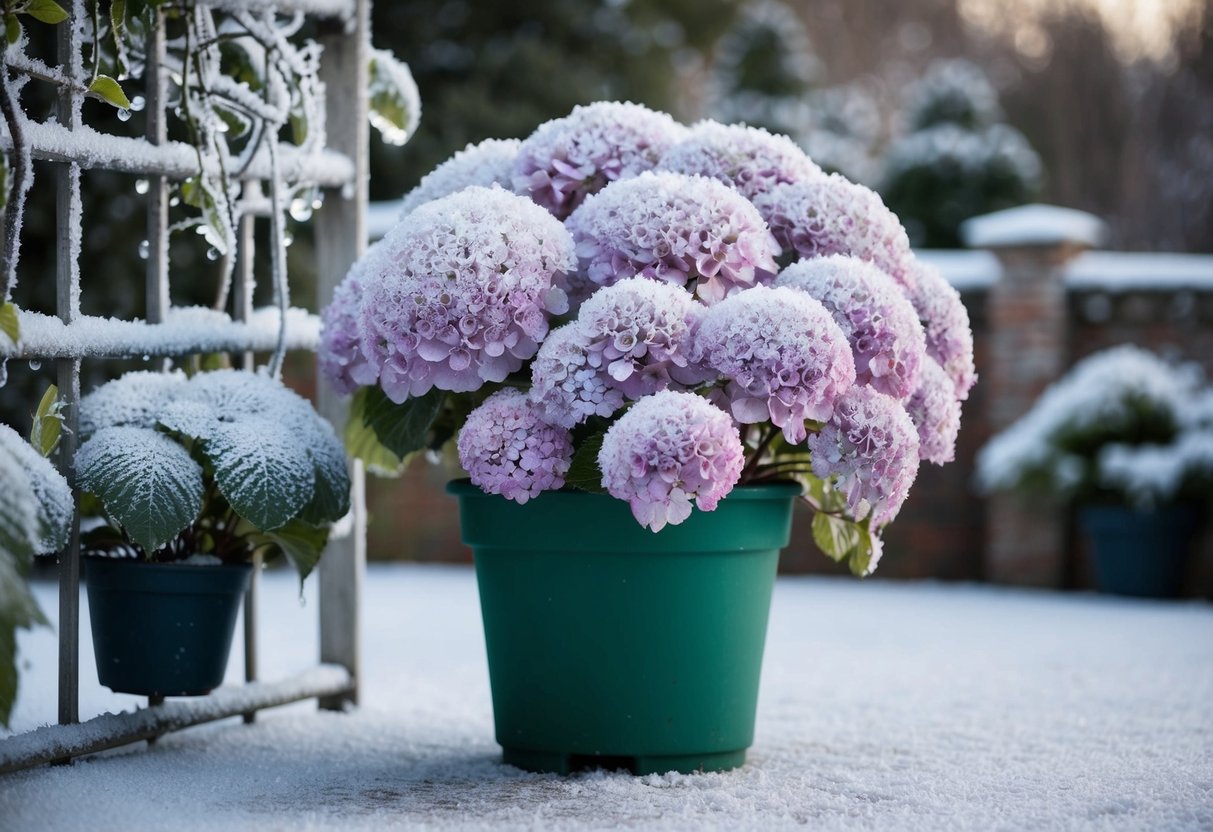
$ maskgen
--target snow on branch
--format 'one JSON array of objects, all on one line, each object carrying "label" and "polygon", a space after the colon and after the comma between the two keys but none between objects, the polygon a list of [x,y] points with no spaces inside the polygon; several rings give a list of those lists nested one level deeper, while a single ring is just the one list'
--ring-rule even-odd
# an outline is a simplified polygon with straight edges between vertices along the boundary
[{"label": "snow on branch", "polygon": [[[38,359],[92,357],[168,356],[227,351],[271,351],[278,344],[280,313],[276,308],[262,308],[254,311],[247,322],[234,321],[224,313],[203,307],[178,307],[170,310],[164,323],[156,324],[82,315],[69,325],[55,317],[24,311],[19,316],[21,339],[15,350],[8,341],[0,338],[0,358]],[[319,339],[320,319],[305,310],[291,307],[286,314],[286,348],[315,350]]]},{"label": "snow on branch", "polygon": [[356,10],[356,0],[207,0],[206,4],[213,9],[230,12],[248,11],[253,12],[276,12],[284,15],[297,13],[320,18],[335,18],[347,21],[352,18]]}]

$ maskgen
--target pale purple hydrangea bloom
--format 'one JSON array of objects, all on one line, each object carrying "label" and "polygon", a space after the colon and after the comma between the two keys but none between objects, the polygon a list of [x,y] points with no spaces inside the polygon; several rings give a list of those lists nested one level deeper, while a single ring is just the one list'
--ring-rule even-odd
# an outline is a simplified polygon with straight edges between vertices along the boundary
[{"label": "pale purple hydrangea bloom", "polygon": [[469,186],[491,187],[495,183],[509,189],[511,185],[513,169],[521,142],[516,139],[487,139],[477,144],[470,144],[436,167],[422,178],[417,186],[408,192],[402,200],[400,215],[401,220],[422,204],[448,195]]},{"label": "pale purple hydrangea bloom", "polygon": [[856,372],[856,383],[869,385],[883,393],[902,400],[918,387],[920,369],[926,357],[924,332],[914,308],[897,283],[889,276],[871,264],[851,256],[831,255],[797,262],[781,272],[775,284],[805,291],[824,305],[847,336],[853,352]]},{"label": "pale purple hydrangea bloom", "polygon": [[544,491],[562,488],[571,462],[573,450],[568,430],[543,422],[524,392],[507,388],[494,394],[469,414],[460,432],[457,447],[460,463],[468,472],[472,482],[488,494],[498,494],[522,504]]},{"label": "pale purple hydrangea bloom", "polygon": [[624,393],[612,386],[610,377],[588,363],[588,343],[575,323],[568,323],[551,332],[542,344],[532,364],[532,382],[530,396],[536,407],[542,410],[545,420],[570,429],[594,416],[608,417],[624,405]]},{"label": "pale purple hydrangea bloom", "polygon": [[845,334],[820,302],[801,291],[786,287],[774,288],[759,286],[732,296],[709,308],[694,338],[692,359],[722,374],[729,382],[715,397],[742,425],[770,420],[793,446],[806,440],[806,420],[825,421],[833,415],[835,399],[855,383],[854,359]]},{"label": "pale purple hydrangea bloom", "polygon": [[940,465],[953,461],[955,456],[955,445],[961,422],[961,402],[956,397],[953,381],[938,363],[928,356],[924,361],[919,386],[904,404],[917,429],[919,440],[919,454],[921,459]]},{"label": "pale purple hydrangea bloom", "polygon": [[581,277],[602,287],[638,274],[688,288],[706,303],[713,303],[736,291],[772,280],[778,268],[774,259],[780,250],[754,206],[740,194],[715,179],[652,172],[614,183],[590,198],[565,222],[572,233],[581,265]]},{"label": "pale purple hydrangea bloom", "polygon": [[911,264],[908,295],[925,328],[927,354],[941,365],[954,382],[956,398],[966,400],[977,379],[974,362],[974,348],[969,316],[958,291],[933,267],[915,259]]},{"label": "pale purple hydrangea bloom", "polygon": [[667,115],[634,103],[598,102],[575,107],[570,115],[543,123],[522,143],[514,165],[512,180],[515,191],[528,196],[560,219],[566,218],[590,195],[603,189],[608,183],[652,169],[664,152],[685,134],[686,129]]},{"label": "pale purple hydrangea bloom", "polygon": [[768,191],[777,184],[803,182],[825,174],[788,136],[771,133],[761,128],[737,124],[726,125],[709,120],[695,124],[686,138],[669,149],[661,158],[656,170],[704,176],[722,181],[749,199]]},{"label": "pale purple hydrangea bloom", "polygon": [[728,415],[694,393],[663,391],[641,399],[606,432],[598,458],[604,486],[613,497],[627,501],[637,522],[657,533],[667,524],[678,525],[690,515],[692,500],[702,511],[712,511],[738,481],[744,462],[744,450],[736,427]]},{"label": "pale purple hydrangea bloom", "polygon": [[912,255],[907,235],[899,220],[875,192],[838,174],[832,174],[804,182],[776,185],[769,192],[755,196],[754,202],[781,246],[791,251],[795,258],[805,259],[833,254],[851,255],[872,263],[905,286],[911,278],[907,273]]},{"label": "pale purple hydrangea bloom", "polygon": [[597,291],[580,309],[577,320],[551,333],[541,346],[532,367],[532,400],[544,408],[547,419],[569,428],[594,415],[609,416],[625,403],[673,386],[692,385],[706,381],[709,374],[689,363],[690,339],[705,308],[682,289],[643,277],[634,277]]},{"label": "pale purple hydrangea bloom", "polygon": [[913,421],[900,402],[867,386],[855,386],[838,398],[833,415],[818,433],[810,436],[808,440],[814,474],[823,479],[833,478],[833,485],[845,498],[852,518],[859,522],[870,514],[872,531],[876,532],[895,517],[908,495],[919,465],[919,439]]},{"label": "pale purple hydrangea bloom", "polygon": [[363,352],[379,367],[379,383],[391,401],[399,403],[412,396],[421,396],[434,387],[455,392],[475,391],[486,382],[499,382],[533,356],[548,331],[548,317],[567,311],[567,298],[562,288],[563,274],[576,264],[571,240],[560,223],[531,201],[498,188],[471,187],[418,207],[382,241],[382,254],[363,281],[363,300],[358,323]]},{"label": "pale purple hydrangea bloom", "polygon": [[379,378],[378,366],[367,359],[362,349],[358,330],[363,282],[366,276],[375,270],[374,264],[384,251],[381,241],[369,247],[362,257],[352,266],[344,279],[336,288],[331,302],[321,313],[322,322],[318,358],[320,370],[337,392],[346,396],[359,387],[374,384]]}]

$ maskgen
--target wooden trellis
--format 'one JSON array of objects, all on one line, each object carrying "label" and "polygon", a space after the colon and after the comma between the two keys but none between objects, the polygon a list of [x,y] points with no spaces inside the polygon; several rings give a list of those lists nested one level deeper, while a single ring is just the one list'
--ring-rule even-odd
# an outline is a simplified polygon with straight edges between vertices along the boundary
[{"label": "wooden trellis", "polygon": [[[162,16],[148,36],[145,73],[146,141],[111,136],[97,143],[97,133],[80,122],[80,100],[88,80],[83,69],[79,27],[58,26],[57,108],[54,122],[27,122],[26,138],[32,158],[54,163],[57,210],[57,316],[63,327],[0,356],[28,360],[55,360],[66,421],[60,451],[61,466],[70,483],[77,442],[81,361],[147,355],[169,358],[204,351],[243,353],[248,364],[252,351],[270,348],[263,331],[244,322],[266,312],[252,310],[255,209],[240,214],[233,303],[235,320],[211,327],[206,343],[184,342],[174,334],[174,317],[169,305],[169,182],[199,175],[199,160],[190,147],[166,140],[165,30]],[[251,684],[238,691],[223,691],[189,703],[162,705],[133,713],[102,717],[104,731],[77,730],[79,677],[80,518],[77,510],[68,546],[59,560],[59,725],[0,741],[0,773],[146,739],[192,724],[244,714],[247,722],[258,709],[316,697],[323,708],[338,709],[357,701],[360,657],[359,607],[365,559],[365,520],[361,510],[362,470],[353,469],[354,505],[351,532],[331,542],[318,567],[321,667],[281,682]],[[313,183],[326,190],[326,197],[314,216],[319,297],[326,298],[365,246],[368,123],[366,97],[369,24],[369,0],[209,0],[205,5],[214,10],[303,14],[317,19],[323,51],[320,75],[326,89],[327,147],[305,155],[289,144],[279,146],[278,169],[288,181]],[[132,324],[82,319],[80,311],[81,267],[81,169],[118,171],[148,179],[147,322],[139,326],[140,342],[123,343]],[[257,585],[254,579],[246,599],[244,629],[247,680],[257,679],[256,621]],[[251,191],[271,174],[268,154],[259,152],[239,174]],[[321,383],[317,408],[337,426],[344,422],[343,404]],[[13,56],[6,68],[30,74],[22,56]],[[86,13],[83,0],[74,0],[70,12],[75,19]],[[307,343],[307,337],[288,333],[288,343]],[[74,337],[87,324],[91,337]]]}]

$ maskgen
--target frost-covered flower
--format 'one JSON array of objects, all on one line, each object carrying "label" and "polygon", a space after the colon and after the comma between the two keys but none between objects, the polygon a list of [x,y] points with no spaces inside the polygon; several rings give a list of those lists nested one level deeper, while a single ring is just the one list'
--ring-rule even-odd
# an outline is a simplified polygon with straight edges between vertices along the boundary
[{"label": "frost-covered flower", "polygon": [[708,379],[706,373],[689,362],[690,339],[705,308],[681,288],[637,276],[599,290],[580,308],[577,320],[551,333],[541,346],[532,367],[532,401],[544,408],[547,420],[570,428],[593,415],[609,416],[623,405],[625,398],[634,400],[672,386],[697,384]]},{"label": "frost-covered flower", "polygon": [[918,387],[920,370],[925,358],[925,336],[914,308],[893,279],[873,265],[851,256],[831,255],[797,262],[780,273],[776,284],[804,291],[824,305],[849,339],[855,360],[856,383],[869,385],[881,392],[902,400]]},{"label": "frost-covered flower", "polygon": [[961,422],[961,401],[956,397],[952,380],[938,363],[928,356],[924,359],[918,387],[904,404],[917,429],[919,440],[919,454],[921,459],[940,465],[953,461],[955,454],[955,445]]},{"label": "frost-covered flower", "polygon": [[686,138],[669,149],[662,157],[656,169],[690,175],[701,175],[722,181],[749,199],[768,191],[777,184],[803,182],[824,175],[820,168],[787,136],[771,133],[764,129],[740,124],[725,125],[709,120],[694,125]]},{"label": "frost-covered flower", "polygon": [[838,174],[832,174],[802,182],[774,186],[769,192],[755,196],[754,202],[780,245],[791,250],[795,257],[804,259],[834,254],[848,254],[872,263],[904,285],[908,279],[906,272],[912,255],[907,235],[896,215],[887,208],[875,192]]},{"label": "frost-covered flower", "polygon": [[730,492],[740,476],[745,456],[737,429],[727,414],[695,394],[667,390],[641,399],[606,432],[598,458],[604,486],[613,497],[628,501],[636,521],[657,533],[667,524],[678,525],[690,515],[692,501],[703,511],[715,510],[718,501]]},{"label": "frost-covered flower", "polygon": [[499,382],[533,356],[548,331],[548,315],[566,312],[568,301],[560,283],[576,262],[571,239],[558,221],[528,200],[498,188],[470,187],[417,208],[383,240],[382,252],[363,281],[363,299],[358,323],[363,351],[379,368],[379,382],[389,399],[398,403],[436,388],[457,392],[473,391],[487,381]]},{"label": "frost-covered flower", "polygon": [[927,354],[938,362],[953,380],[956,398],[965,400],[977,380],[973,355],[973,339],[968,312],[961,300],[959,292],[934,267],[916,259],[911,262],[907,293],[925,329]]},{"label": "frost-covered flower", "polygon": [[779,249],[757,210],[742,196],[719,181],[670,173],[649,173],[613,183],[589,199],[565,222],[575,241],[583,277],[601,287],[638,274],[687,287],[706,303],[714,303],[729,294],[773,278]]},{"label": "frost-covered flower", "polygon": [[916,476],[919,463],[919,439],[912,420],[900,402],[867,386],[855,386],[841,396],[836,404],[834,414],[818,434],[811,435],[808,440],[814,474],[823,479],[832,478],[834,486],[846,499],[850,513],[857,522],[870,514],[872,530],[877,531],[896,516]]},{"label": "frost-covered flower", "polygon": [[692,358],[720,373],[729,383],[718,397],[742,425],[770,420],[793,446],[806,438],[806,420],[825,421],[832,416],[836,398],[855,383],[855,366],[845,334],[820,302],[801,291],[786,287],[772,288],[760,286],[732,296],[708,309],[694,339]]},{"label": "frost-covered flower", "polygon": [[543,123],[522,143],[514,166],[513,177],[514,190],[531,198],[559,218],[564,219],[578,207],[588,195],[598,192],[610,182],[634,176],[653,167],[665,151],[683,136],[685,129],[670,116],[633,103],[598,102],[575,107],[570,115]]},{"label": "frost-covered flower", "polygon": [[495,393],[469,414],[459,434],[457,448],[461,465],[467,470],[473,483],[489,494],[498,494],[522,504],[544,491],[561,489],[572,458],[572,446],[568,431],[542,421],[524,392],[508,389]]},{"label": "frost-covered flower", "polygon": [[497,184],[507,188],[511,186],[513,168],[521,141],[514,139],[487,139],[477,144],[469,144],[423,177],[417,185],[405,195],[402,201],[400,215],[402,219],[422,204],[448,195],[469,186],[490,187]]},{"label": "frost-covered flower", "polygon": [[353,265],[343,280],[336,288],[331,303],[321,312],[321,330],[318,363],[322,373],[339,393],[347,396],[358,387],[373,384],[378,380],[379,371],[377,365],[368,360],[362,349],[358,330],[364,278],[375,270],[377,260],[382,257],[385,248],[381,240],[369,247],[362,257]]},{"label": "frost-covered flower", "polygon": [[608,417],[624,405],[624,393],[612,386],[610,377],[588,363],[588,344],[576,323],[569,323],[551,332],[542,344],[532,364],[532,382],[530,395],[535,407],[542,409],[545,419],[553,424],[571,428],[593,416]]}]

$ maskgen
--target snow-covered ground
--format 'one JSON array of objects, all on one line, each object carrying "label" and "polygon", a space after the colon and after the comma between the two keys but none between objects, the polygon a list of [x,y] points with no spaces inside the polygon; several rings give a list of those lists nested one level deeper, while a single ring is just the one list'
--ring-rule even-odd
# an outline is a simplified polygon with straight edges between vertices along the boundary
[{"label": "snow-covered ground", "polygon": [[[1198,602],[1149,602],[978,587],[781,578],[773,605],[756,739],[745,768],[724,774],[645,776],[598,772],[566,777],[528,774],[498,763],[474,578],[466,567],[372,566],[366,583],[364,704],[352,714],[320,713],[311,702],[263,713],[253,727],[232,719],[62,767],[0,776],[0,831],[243,830],[476,828],[845,829],[1166,829],[1213,829],[1213,606]],[[294,575],[281,571],[266,575],[260,628],[268,677],[309,667],[316,652],[314,582],[299,603]],[[55,644],[49,631],[22,636],[20,647],[26,666],[13,727],[22,731],[55,719]],[[86,716],[134,703],[97,687],[88,641],[82,647],[81,713]],[[54,610],[54,586],[40,585],[37,595],[46,610]],[[240,665],[236,644],[232,682]]]}]

